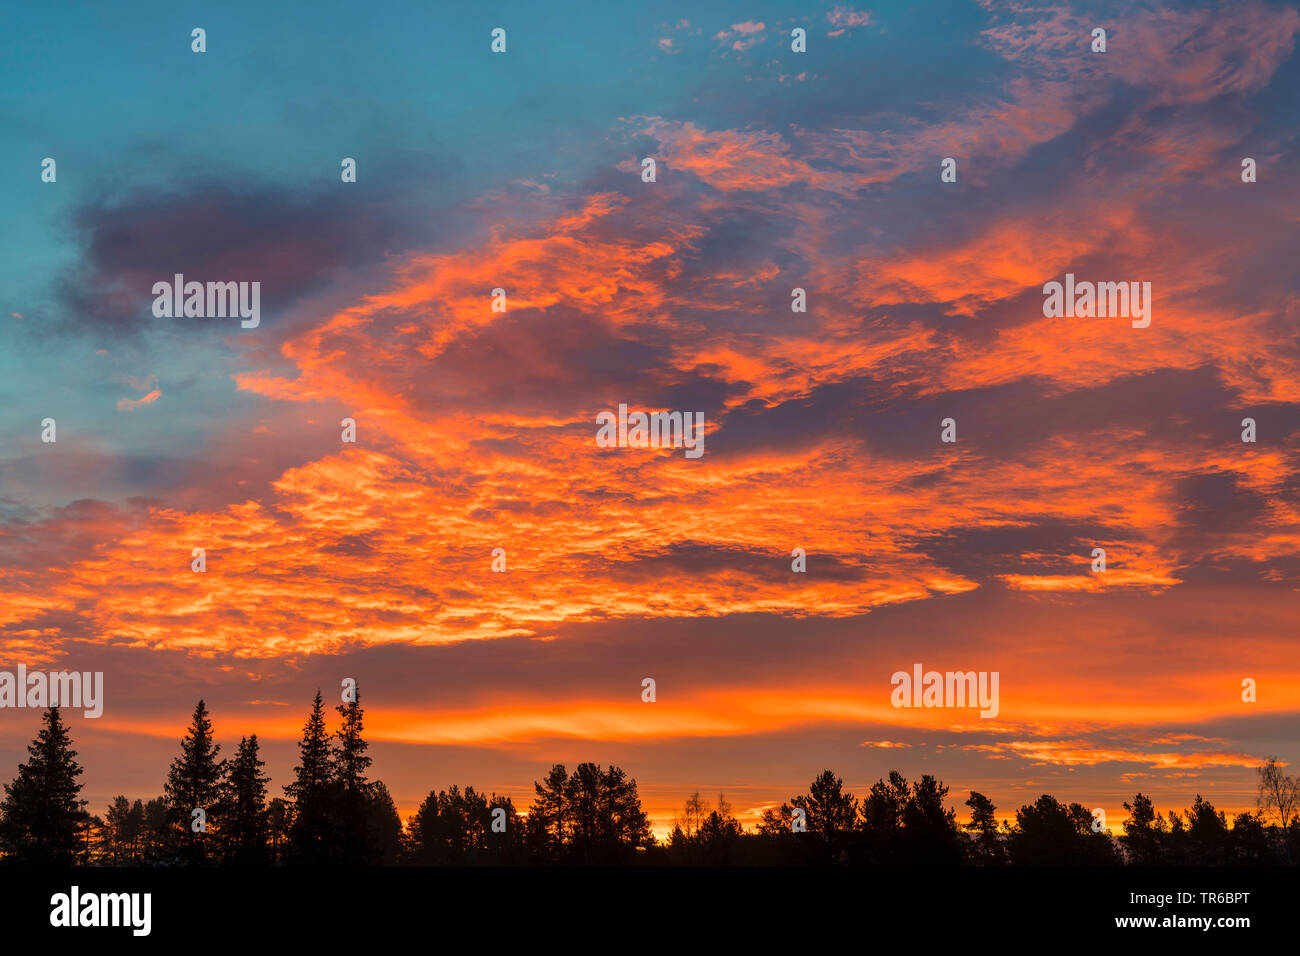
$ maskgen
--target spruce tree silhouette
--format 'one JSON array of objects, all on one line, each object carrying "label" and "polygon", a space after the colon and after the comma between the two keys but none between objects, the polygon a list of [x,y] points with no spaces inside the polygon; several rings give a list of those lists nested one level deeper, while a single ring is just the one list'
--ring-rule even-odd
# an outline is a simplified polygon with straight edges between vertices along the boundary
[{"label": "spruce tree silhouette", "polygon": [[29,760],[19,766],[16,778],[4,787],[5,797],[0,803],[0,849],[5,855],[5,862],[30,865],[69,865],[75,862],[82,851],[81,828],[90,818],[84,808],[87,802],[78,797],[82,786],[77,779],[82,771],[57,707],[52,707],[43,714],[44,725],[28,748]]},{"label": "spruce tree silhouette", "polygon": [[[172,762],[164,789],[170,837],[182,862],[193,864],[205,863],[212,854],[213,840],[209,832],[209,822],[213,828],[220,826],[221,781],[225,770],[225,762],[218,759],[220,745],[214,743],[211,721],[203,700],[199,700],[193,713],[191,725],[181,743],[182,753]],[[203,817],[196,818],[194,812],[197,808],[204,811]]]},{"label": "spruce tree silhouette", "polygon": [[286,861],[301,865],[324,865],[331,862],[335,844],[333,812],[337,788],[335,782],[330,751],[330,739],[326,729],[322,697],[318,689],[299,747],[300,763],[294,768],[295,780],[283,788],[288,799],[290,820]]},{"label": "spruce tree silhouette", "polygon": [[343,720],[331,759],[336,795],[335,821],[338,833],[337,861],[343,865],[356,866],[371,864],[379,854],[374,842],[370,815],[371,787],[365,775],[372,761],[366,753],[368,745],[363,736],[363,711],[359,702],[359,691],[354,691],[351,701],[336,708]]},{"label": "spruce tree silhouette", "polygon": [[268,861],[268,814],[266,801],[268,777],[261,772],[264,763],[259,757],[259,746],[256,734],[242,738],[234,757],[230,762],[227,776],[223,783],[219,817],[223,862],[240,865],[260,865]]}]

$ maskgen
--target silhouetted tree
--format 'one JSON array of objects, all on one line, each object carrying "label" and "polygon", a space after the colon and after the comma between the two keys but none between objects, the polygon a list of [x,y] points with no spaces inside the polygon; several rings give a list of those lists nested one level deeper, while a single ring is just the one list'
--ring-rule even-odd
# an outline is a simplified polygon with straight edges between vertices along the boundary
[{"label": "silhouetted tree", "polygon": [[1165,849],[1164,858],[1167,865],[1183,866],[1189,864],[1190,858],[1187,829],[1184,821],[1177,811],[1171,810],[1168,815],[1168,832],[1165,842]]},{"label": "silhouetted tree", "polygon": [[1122,806],[1131,814],[1123,825],[1125,835],[1119,838],[1127,855],[1128,862],[1134,865],[1155,865],[1161,863],[1168,854],[1167,840],[1168,836],[1164,819],[1155,812],[1151,799],[1143,794],[1137,793],[1132,804],[1125,802]]},{"label": "silhouetted tree", "polygon": [[757,829],[759,834],[771,837],[779,837],[792,832],[793,809],[789,803],[785,802],[775,807],[764,809],[761,814]]},{"label": "silhouetted tree", "polygon": [[[431,792],[408,822],[408,860],[419,865],[506,863],[523,863],[524,832],[522,823],[510,798],[476,792],[473,787],[466,787],[463,792],[454,784],[448,791]],[[494,818],[500,819],[505,827],[504,833],[494,830]],[[494,813],[499,808],[504,815]]]},{"label": "silhouetted tree", "polygon": [[1227,852],[1228,830],[1225,815],[1197,794],[1188,814],[1186,841],[1188,858],[1193,865],[1220,865],[1226,862]]},{"label": "silhouetted tree", "polygon": [[1300,817],[1292,817],[1290,825],[1286,828],[1283,838],[1283,843],[1286,860],[1293,865],[1300,862]]},{"label": "silhouetted tree", "polygon": [[145,814],[143,802],[137,799],[133,805],[126,796],[119,795],[110,806],[105,815],[101,836],[101,856],[110,865],[123,865],[139,862],[142,848]]},{"label": "silhouetted tree", "polygon": [[1300,779],[1284,774],[1275,757],[1269,757],[1266,763],[1257,769],[1259,777],[1257,805],[1260,810],[1276,818],[1276,823],[1282,830],[1286,830],[1300,805]]},{"label": "silhouetted tree", "polygon": [[196,832],[194,828],[193,810],[203,809],[205,814],[219,816],[215,813],[221,794],[221,782],[225,767],[224,761],[219,760],[220,745],[214,743],[211,723],[204,701],[200,699],[195,708],[190,727],[181,743],[181,755],[172,762],[164,789],[168,807],[168,820],[171,837],[176,844],[182,860],[188,863],[201,863],[209,857],[210,840],[206,824]]},{"label": "silhouetted tree", "polygon": [[408,851],[411,861],[420,865],[447,865],[468,863],[470,851],[486,844],[487,798],[477,793],[473,787],[467,787],[463,793],[457,785],[452,785],[448,791],[431,791],[408,822]]},{"label": "silhouetted tree", "polygon": [[652,844],[649,822],[641,806],[635,781],[615,765],[602,772],[596,763],[582,763],[565,779],[563,765],[554,765],[544,784],[535,783],[536,796],[529,817],[530,845],[542,860],[566,859],[583,864],[610,864],[632,860],[638,849]]},{"label": "silhouetted tree", "polygon": [[1084,865],[1118,865],[1123,861],[1114,841],[1105,828],[1097,828],[1091,811],[1079,803],[1071,802],[1068,806],[1067,811],[1079,837],[1079,864]]},{"label": "silhouetted tree", "polygon": [[402,825],[396,806],[385,784],[381,781],[375,781],[369,785],[367,800],[368,845],[371,849],[372,861],[378,865],[394,865],[399,862],[402,850]]},{"label": "silhouetted tree", "polygon": [[862,828],[865,838],[866,862],[877,865],[894,864],[901,854],[901,831],[903,823],[903,812],[911,796],[911,789],[905,778],[898,771],[891,771],[887,783],[883,778],[872,786],[861,806]]},{"label": "silhouetted tree", "polygon": [[1108,833],[1092,831],[1092,814],[1080,804],[1063,805],[1054,797],[1044,794],[1034,804],[1023,806],[1016,814],[1016,825],[1012,827],[1008,840],[1009,857],[1014,865],[1040,866],[1045,865],[1097,865],[1117,863],[1118,859]]},{"label": "silhouetted tree", "polygon": [[378,850],[371,841],[373,835],[369,811],[372,798],[369,783],[365,775],[372,761],[366,753],[368,745],[363,736],[363,711],[359,703],[359,692],[355,692],[350,702],[336,708],[343,721],[337,736],[337,744],[332,755],[333,771],[336,788],[336,822],[338,829],[338,861],[347,865],[365,865],[374,862]]},{"label": "silhouetted tree", "polygon": [[677,865],[692,865],[701,862],[703,857],[700,834],[701,828],[710,811],[709,803],[701,797],[700,791],[694,791],[684,802],[682,813],[674,818],[674,826],[669,838],[670,860]]},{"label": "silhouetted tree", "polygon": [[809,843],[802,838],[807,834],[796,834],[791,831],[794,809],[788,801],[761,811],[754,836],[745,838],[744,853],[746,860],[763,865],[792,865],[803,862],[812,862],[816,856],[809,848]]},{"label": "silhouetted tree", "polygon": [[738,861],[739,847],[743,829],[731,811],[731,806],[720,792],[716,809],[712,810],[700,825],[697,837],[703,861],[707,865],[728,865]]},{"label": "silhouetted tree", "polygon": [[301,761],[294,769],[295,779],[283,788],[290,804],[290,820],[286,860],[300,864],[319,865],[330,862],[335,842],[333,838],[333,816],[336,788],[330,752],[329,736],[326,730],[322,698],[318,689],[299,747]]},{"label": "silhouetted tree", "polygon": [[1005,849],[999,836],[999,826],[996,816],[996,807],[988,797],[972,790],[966,804],[971,810],[971,821],[964,827],[974,835],[970,852],[971,861],[979,865],[992,866],[1006,865],[1007,858]]},{"label": "silhouetted tree", "polygon": [[674,821],[676,826],[680,827],[683,837],[688,841],[693,839],[697,835],[704,820],[708,814],[710,809],[707,801],[702,798],[700,792],[696,791],[685,800],[682,815]]},{"label": "silhouetted tree", "polygon": [[230,763],[227,777],[224,781],[219,832],[220,832],[225,862],[244,865],[264,864],[267,859],[268,822],[266,800],[268,777],[261,772],[264,762],[259,759],[259,749],[256,734],[242,739],[235,756]]},{"label": "silhouetted tree", "polygon": [[280,863],[288,840],[289,816],[289,806],[283,798],[276,797],[269,802],[267,812],[267,820],[269,843],[269,858],[272,863]]},{"label": "silhouetted tree", "polygon": [[100,862],[99,849],[104,839],[105,823],[98,815],[89,815],[77,826],[81,845],[75,861],[78,865],[90,865]]},{"label": "silhouetted tree", "polygon": [[526,828],[523,820],[516,809],[511,798],[493,793],[489,798],[489,819],[493,820],[496,809],[504,811],[505,832],[499,832],[490,824],[487,842],[487,855],[485,859],[489,862],[516,865],[522,863],[527,859],[525,842]]},{"label": "silhouetted tree", "polygon": [[536,796],[528,813],[528,842],[536,858],[542,861],[553,861],[559,858],[568,832],[568,800],[566,792],[568,781],[568,775],[564,764],[554,764],[543,782],[534,782]]},{"label": "silhouetted tree", "polygon": [[948,866],[961,864],[964,857],[964,846],[955,821],[955,811],[944,807],[949,788],[927,773],[913,784],[911,793],[902,811],[901,862],[911,865]]},{"label": "silhouetted tree", "polygon": [[810,785],[808,796],[796,796],[791,801],[793,808],[805,810],[807,832],[820,844],[821,850],[820,856],[827,862],[844,862],[844,855],[850,835],[855,827],[858,810],[858,804],[853,794],[844,792],[842,779],[829,770],[825,770]]},{"label": "silhouetted tree", "polygon": [[144,825],[142,833],[142,855],[148,862],[170,862],[174,860],[174,852],[167,815],[168,804],[165,798],[160,796],[152,799],[144,807]]},{"label": "silhouetted tree", "polygon": [[129,860],[125,834],[126,821],[131,809],[130,802],[124,795],[119,795],[109,807],[104,817],[105,823],[101,833],[101,855],[104,860],[113,865],[121,865]]},{"label": "silhouetted tree", "polygon": [[604,772],[596,763],[578,763],[564,788],[565,801],[569,809],[569,850],[572,860],[580,863],[609,865],[629,860],[637,848],[650,843],[650,822],[642,811],[636,782],[614,765]]},{"label": "silhouetted tree", "polygon": [[682,865],[689,861],[694,848],[692,842],[687,840],[679,824],[675,823],[669,835],[667,842],[668,857],[675,864]]},{"label": "silhouetted tree", "polygon": [[1262,813],[1254,814],[1247,812],[1236,815],[1226,843],[1227,863],[1236,866],[1255,866],[1276,864],[1281,862],[1280,849],[1273,846],[1265,827]]},{"label": "silhouetted tree", "polygon": [[570,841],[574,857],[584,862],[596,862],[599,852],[599,823],[602,788],[601,772],[598,764],[586,762],[579,764],[571,774],[566,784],[565,797],[569,809]]},{"label": "silhouetted tree", "polygon": [[603,849],[604,862],[613,862],[633,856],[638,849],[651,845],[653,841],[648,818],[641,805],[635,779],[629,778],[622,769],[611,765],[600,777],[601,793],[597,834]]},{"label": "silhouetted tree", "polygon": [[84,808],[87,802],[78,797],[82,786],[77,779],[82,771],[57,707],[51,707],[43,715],[44,725],[28,748],[29,760],[19,765],[16,778],[4,787],[5,797],[0,803],[0,848],[7,862],[34,865],[70,865],[83,851],[82,826],[90,819]]}]

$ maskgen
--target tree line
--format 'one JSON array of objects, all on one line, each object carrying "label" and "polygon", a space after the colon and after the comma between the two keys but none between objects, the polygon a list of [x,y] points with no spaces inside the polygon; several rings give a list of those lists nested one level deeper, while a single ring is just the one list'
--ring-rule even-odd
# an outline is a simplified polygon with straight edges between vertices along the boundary
[{"label": "tree line", "polygon": [[698,792],[688,798],[666,841],[654,839],[634,781],[620,767],[581,763],[570,772],[558,763],[534,786],[535,796],[525,815],[517,811],[510,797],[457,787],[431,792],[404,824],[384,783],[371,779],[359,695],[338,707],[339,729],[330,734],[321,695],[317,692],[298,746],[299,761],[282,795],[270,798],[256,735],[242,737],[232,757],[222,759],[204,701],[199,701],[159,796],[146,802],[118,795],[102,816],[92,815],[80,795],[82,769],[58,708],[51,708],[0,804],[0,853],[5,863],[24,865],[304,865],[309,866],[567,864],[945,866],[1137,865],[1292,865],[1300,862],[1300,784],[1271,758],[1259,768],[1257,811],[1236,814],[1231,822],[1198,794],[1186,814],[1157,812],[1149,796],[1135,795],[1120,835],[1110,835],[1081,803],[1064,804],[1046,793],[1002,822],[990,798],[973,791],[965,802],[971,819],[961,824],[947,804],[948,788],[930,774],[910,783],[894,770],[858,800],[830,769],[817,776],[807,792],[764,811],[755,830],[743,828],[723,794],[712,807]]}]

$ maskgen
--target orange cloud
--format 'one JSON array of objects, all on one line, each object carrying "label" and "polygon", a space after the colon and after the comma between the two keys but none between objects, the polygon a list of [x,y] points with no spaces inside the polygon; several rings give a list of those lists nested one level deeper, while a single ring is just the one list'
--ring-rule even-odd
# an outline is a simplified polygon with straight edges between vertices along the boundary
[{"label": "orange cloud", "polygon": [[152,403],[158,399],[161,395],[161,390],[155,388],[145,395],[138,399],[134,399],[123,398],[119,399],[116,405],[117,410],[122,411],[131,411],[135,409]]}]

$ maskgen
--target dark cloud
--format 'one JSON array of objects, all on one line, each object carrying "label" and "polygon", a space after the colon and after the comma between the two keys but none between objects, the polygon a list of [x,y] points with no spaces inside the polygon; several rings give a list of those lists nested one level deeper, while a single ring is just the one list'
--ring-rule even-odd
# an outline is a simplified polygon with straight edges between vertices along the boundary
[{"label": "dark cloud", "polygon": [[[1005,574],[1050,575],[1082,574],[1087,572],[1079,559],[1089,557],[1099,535],[1104,535],[1107,540],[1139,539],[1140,534],[1102,523],[1077,523],[1044,516],[1025,516],[1025,526],[973,527],[953,527],[938,533],[907,539],[912,545],[942,566],[973,580],[985,582]],[[1109,560],[1113,567],[1122,567],[1122,559],[1117,551]]]},{"label": "dark cloud", "polygon": [[[431,210],[372,189],[344,187],[292,191],[281,185],[240,183],[205,179],[162,190],[139,191],[121,197],[103,198],[81,207],[74,216],[73,229],[85,247],[79,263],[59,281],[69,327],[110,337],[150,328],[160,321],[152,317],[153,284],[183,273],[187,281],[260,281],[262,317],[281,312],[335,280],[338,270],[362,268],[431,238]],[[198,329],[214,323],[192,318],[186,323]]]}]

